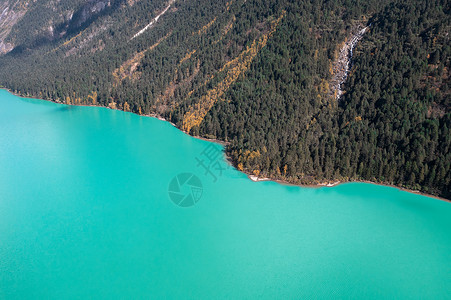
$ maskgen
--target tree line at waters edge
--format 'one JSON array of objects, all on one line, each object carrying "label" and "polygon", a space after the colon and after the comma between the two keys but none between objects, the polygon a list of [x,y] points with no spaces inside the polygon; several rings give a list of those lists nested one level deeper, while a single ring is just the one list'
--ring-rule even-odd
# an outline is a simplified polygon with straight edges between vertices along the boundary
[{"label": "tree line at waters edge", "polygon": [[[82,9],[83,2],[66,3],[62,0],[54,14],[45,14],[40,20],[35,15],[49,4],[43,1],[32,6],[9,39],[16,44],[16,49],[0,58],[0,84],[23,94],[73,104],[97,104],[139,113],[162,115],[183,129],[190,112],[205,112],[187,127],[191,134],[228,141],[226,151],[238,168],[254,174],[303,184],[328,181],[365,180],[393,184],[451,198],[451,165],[450,64],[450,2],[437,0],[391,1],[338,0],[334,1],[280,1],[242,0],[220,1],[196,0],[188,2],[175,1],[157,23],[137,38],[131,38],[167,7],[167,1],[116,1],[114,7],[98,15],[93,15],[77,26],[68,24],[67,14]],[[345,93],[339,100],[330,98],[329,82],[333,76],[331,66],[345,40],[356,25],[372,25],[354,50],[351,71],[344,85]],[[61,30],[59,35],[49,36],[44,24],[52,23]]]}]

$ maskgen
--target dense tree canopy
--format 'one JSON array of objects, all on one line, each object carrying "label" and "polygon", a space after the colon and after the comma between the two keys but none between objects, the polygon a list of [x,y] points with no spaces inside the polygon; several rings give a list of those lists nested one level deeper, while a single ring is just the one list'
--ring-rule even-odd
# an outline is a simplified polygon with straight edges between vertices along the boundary
[{"label": "dense tree canopy", "polygon": [[[40,1],[31,4],[24,18],[14,26],[8,39],[16,48],[0,58],[0,84],[20,93],[70,104],[97,104],[139,113],[161,115],[193,134],[228,141],[227,152],[236,166],[251,173],[296,183],[310,183],[340,180],[368,180],[408,187],[451,198],[450,109],[450,1],[402,0],[359,1],[355,0],[320,1],[283,0],[279,1],[245,0],[215,1],[211,0],[175,1],[108,1],[104,0],[76,1],[61,0],[54,6],[52,1]],[[331,66],[344,42],[358,25],[369,25],[369,30],[355,49],[350,73],[345,85],[345,94],[338,100],[330,97]],[[153,20],[153,24],[139,36],[133,36]]]}]

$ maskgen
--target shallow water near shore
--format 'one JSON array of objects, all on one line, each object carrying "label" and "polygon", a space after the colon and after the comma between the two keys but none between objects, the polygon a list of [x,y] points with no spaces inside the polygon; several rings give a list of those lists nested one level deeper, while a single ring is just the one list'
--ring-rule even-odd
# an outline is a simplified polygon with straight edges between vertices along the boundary
[{"label": "shallow water near shore", "polygon": [[[412,298],[443,299],[451,295],[451,203],[389,187],[360,183],[341,184],[335,187],[309,188],[282,185],[271,181],[253,182],[244,174],[228,166],[220,150],[222,146],[188,136],[165,121],[104,108],[68,106],[40,100],[20,98],[0,89],[0,299],[149,298],[229,299],[254,298],[272,299],[313,298]],[[183,198],[192,192],[191,199]]]}]

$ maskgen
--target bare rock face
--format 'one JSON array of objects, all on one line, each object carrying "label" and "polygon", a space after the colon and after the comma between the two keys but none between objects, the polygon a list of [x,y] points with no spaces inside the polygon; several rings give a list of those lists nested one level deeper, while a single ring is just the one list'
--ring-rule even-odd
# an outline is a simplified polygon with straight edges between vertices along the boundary
[{"label": "bare rock face", "polygon": [[329,95],[337,100],[343,95],[343,91],[342,86],[346,81],[350,70],[352,57],[354,48],[357,44],[363,37],[368,28],[360,25],[353,29],[350,35],[344,43],[340,51],[338,56],[333,63],[333,77],[330,83],[330,90]]},{"label": "bare rock face", "polygon": [[[12,51],[19,53],[58,39],[64,38],[67,34],[74,34],[88,26],[100,16],[109,9],[117,8],[124,0],[43,0],[39,1],[35,0],[0,0],[0,56]],[[28,13],[37,19],[43,11],[52,11],[53,14],[45,14],[44,19],[40,19],[36,26],[14,26],[19,23],[25,14]]]},{"label": "bare rock face", "polygon": [[27,12],[29,1],[23,1],[15,0],[17,1],[9,0],[4,1],[0,1],[0,55],[7,53],[12,50],[15,46],[11,42],[7,42],[6,40],[12,28],[25,14]]},{"label": "bare rock face", "polygon": [[5,54],[11,51],[14,47],[11,43],[5,43],[2,41],[0,41],[0,54]]},{"label": "bare rock face", "polygon": [[70,27],[79,27],[89,19],[93,16],[101,12],[107,7],[111,6],[111,1],[109,0],[90,0],[84,5],[76,12],[74,14],[71,21]]}]

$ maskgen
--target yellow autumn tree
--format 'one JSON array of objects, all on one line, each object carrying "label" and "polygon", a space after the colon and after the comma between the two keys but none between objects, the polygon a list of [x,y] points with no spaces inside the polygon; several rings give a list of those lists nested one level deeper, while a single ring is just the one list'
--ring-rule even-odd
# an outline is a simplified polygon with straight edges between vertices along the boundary
[{"label": "yellow autumn tree", "polygon": [[126,100],[123,107],[123,110],[127,112],[130,111],[130,106]]},{"label": "yellow autumn tree", "polygon": [[90,94],[92,95],[88,95],[88,103],[90,98],[92,102],[92,105],[96,105],[97,103],[97,93],[98,92],[94,91]]}]

